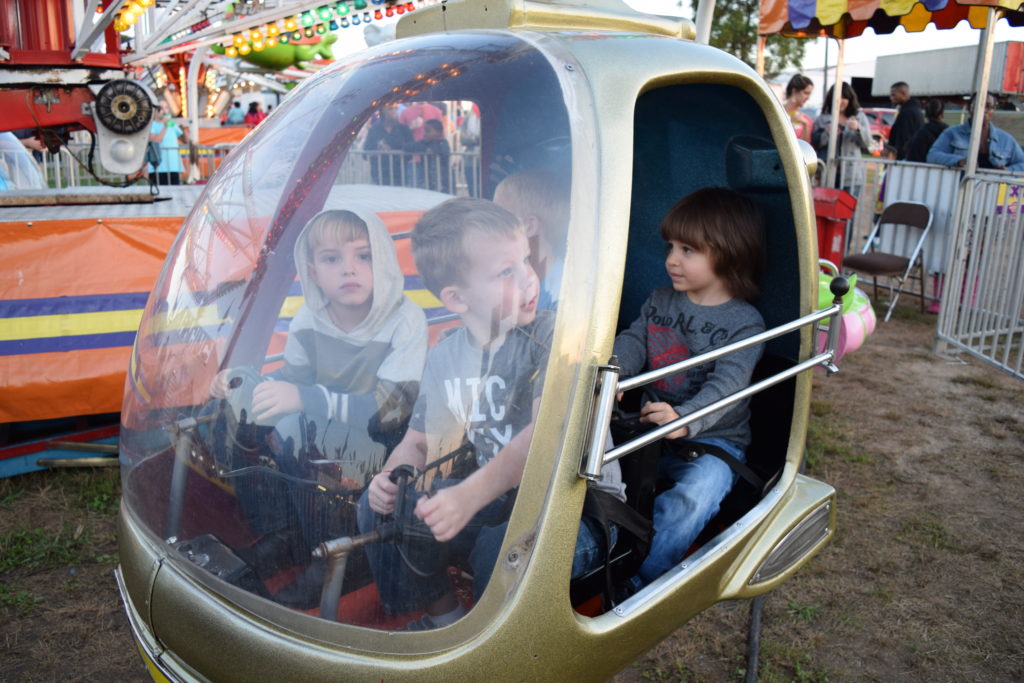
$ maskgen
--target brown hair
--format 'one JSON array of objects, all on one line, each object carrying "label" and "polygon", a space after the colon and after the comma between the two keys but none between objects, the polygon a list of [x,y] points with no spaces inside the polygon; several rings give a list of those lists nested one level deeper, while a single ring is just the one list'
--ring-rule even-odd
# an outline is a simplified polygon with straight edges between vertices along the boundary
[{"label": "brown hair", "polygon": [[488,200],[467,197],[450,199],[424,213],[413,230],[412,239],[413,253],[417,268],[427,288],[437,296],[449,285],[462,282],[472,262],[471,257],[465,250],[465,239],[472,229],[494,237],[510,237],[525,229],[514,215]]},{"label": "brown hair", "polygon": [[809,85],[813,85],[813,81],[808,77],[802,74],[797,73],[791,78],[786,87],[785,94],[788,98],[793,92],[802,91]]},{"label": "brown hair", "polygon": [[751,302],[759,296],[759,285],[764,263],[764,224],[762,212],[755,202],[729,189],[713,187],[696,191],[679,200],[668,212],[661,224],[661,235],[666,241],[673,240],[684,243],[709,256],[715,275],[724,281],[732,296]]},{"label": "brown hair", "polygon": [[313,264],[316,248],[330,241],[335,243],[344,244],[359,239],[368,239],[369,234],[367,224],[355,213],[345,210],[326,210],[313,217],[306,226],[306,239],[305,248],[307,261]]},{"label": "brown hair", "polygon": [[[848,103],[846,108],[842,113],[848,117],[854,117],[860,110],[860,105],[858,97],[850,84],[844,81],[841,87],[841,98],[847,99]],[[822,109],[822,113],[831,113],[832,102],[834,94],[834,85],[829,88],[823,102]]]}]

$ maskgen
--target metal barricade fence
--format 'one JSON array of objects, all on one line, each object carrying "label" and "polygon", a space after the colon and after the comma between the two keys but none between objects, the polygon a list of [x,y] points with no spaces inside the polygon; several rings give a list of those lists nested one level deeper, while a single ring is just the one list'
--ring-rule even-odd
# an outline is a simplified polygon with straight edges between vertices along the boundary
[{"label": "metal barricade fence", "polygon": [[[955,214],[956,201],[962,172],[958,169],[927,164],[866,158],[840,158],[843,177],[862,177],[866,180],[859,194],[856,208],[848,229],[845,254],[862,252],[867,237],[873,226],[876,216],[884,206],[899,201],[919,202],[928,206],[932,214],[932,225],[923,257],[926,273],[944,273],[949,255],[952,234],[956,225]],[[888,251],[891,246],[882,244],[880,248]]]},{"label": "metal barricade fence", "polygon": [[370,184],[422,188],[459,196],[479,196],[481,185],[481,168],[479,152],[453,152],[448,155],[425,153],[412,153],[401,151],[353,151],[348,154],[334,184]]},{"label": "metal barricade fence", "polygon": [[44,181],[45,177],[41,175],[41,170],[27,151],[20,150],[14,151],[0,150],[0,180],[5,189],[39,189],[39,184]]},{"label": "metal barricade fence", "polygon": [[947,273],[937,328],[937,352],[946,352],[950,346],[981,359],[1024,380],[1024,241],[1024,179],[1017,175],[984,173],[963,180],[950,257],[946,266]]},{"label": "metal barricade fence", "polygon": [[[111,173],[100,164],[98,151],[94,151],[93,170],[92,175],[87,168],[90,147],[88,143],[72,142],[63,146],[55,153],[43,151],[40,167],[48,186],[56,189],[72,187],[90,187],[110,183],[116,185],[125,185],[126,175]],[[194,173],[190,173],[191,165],[188,147],[183,145],[179,147],[170,146],[161,148],[163,152],[176,152],[181,155],[183,168],[182,183],[188,178],[192,182],[206,182],[229,152],[233,149],[235,145],[198,146]],[[139,174],[134,174],[126,178],[136,178],[135,184],[146,185],[148,175],[153,169],[146,163]]]},{"label": "metal barricade fence", "polygon": [[[372,184],[422,188],[459,196],[479,196],[481,185],[481,165],[479,152],[454,152],[449,155],[408,153],[400,151],[381,151],[363,152],[354,150],[347,155],[336,179],[336,184]],[[51,188],[94,186],[102,184],[101,180],[118,185],[125,184],[125,176],[110,173],[99,164],[98,158],[94,159],[95,178],[85,168],[88,162],[89,144],[72,142],[54,153],[44,152],[40,166],[45,180]],[[197,146],[194,168],[187,147],[165,147],[164,151],[176,150],[181,156],[183,167],[182,182],[207,182],[236,144],[221,144],[213,146]],[[137,183],[143,183],[151,168],[146,165]]]}]

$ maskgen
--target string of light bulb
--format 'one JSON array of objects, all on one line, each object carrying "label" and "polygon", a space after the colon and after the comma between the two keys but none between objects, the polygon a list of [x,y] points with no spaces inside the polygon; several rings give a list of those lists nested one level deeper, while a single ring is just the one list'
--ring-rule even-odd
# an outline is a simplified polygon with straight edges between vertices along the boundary
[{"label": "string of light bulb", "polygon": [[229,57],[243,56],[282,44],[299,41],[343,28],[347,28],[411,12],[415,9],[413,1],[370,10],[369,5],[384,5],[386,0],[340,0],[330,5],[325,5],[289,16],[279,22],[270,22],[264,26],[233,34],[229,42],[224,43],[225,55]]}]

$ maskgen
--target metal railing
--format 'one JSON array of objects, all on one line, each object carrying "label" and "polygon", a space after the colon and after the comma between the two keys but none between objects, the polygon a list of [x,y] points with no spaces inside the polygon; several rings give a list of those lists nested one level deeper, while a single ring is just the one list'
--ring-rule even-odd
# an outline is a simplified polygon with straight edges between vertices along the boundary
[{"label": "metal railing", "polygon": [[[884,205],[899,201],[919,202],[928,206],[932,214],[932,226],[923,256],[926,272],[943,273],[948,259],[951,237],[955,227],[955,212],[957,193],[962,173],[959,169],[928,164],[870,158],[854,158],[842,157],[840,161],[843,178],[862,178],[864,182],[860,190],[854,216],[850,219],[845,247],[845,254],[861,252],[876,217]],[[877,245],[883,250],[890,250],[888,245]]]},{"label": "metal railing", "polygon": [[985,173],[963,179],[950,257],[946,265],[946,274],[937,329],[937,349],[941,352],[949,345],[992,364],[1024,380],[1024,179],[1019,175]]},{"label": "metal railing", "polygon": [[[801,373],[820,366],[833,373],[838,369],[834,364],[838,339],[839,319],[842,314],[842,298],[849,288],[845,283],[833,291],[836,296],[831,306],[758,334],[686,360],[624,380],[619,380],[619,368],[613,363],[598,367],[598,389],[589,438],[589,445],[581,465],[580,476],[594,480],[600,479],[602,467],[697,420],[740,401]],[[605,446],[616,396],[621,392],[651,383],[663,378],[798,330],[802,327],[812,325],[816,327],[825,319],[829,319],[828,335],[824,350],[808,359],[699,409],[606,451]]]},{"label": "metal railing", "polygon": [[[420,188],[462,196],[479,196],[481,185],[481,165],[479,152],[454,152],[448,155],[410,153],[399,151],[384,151],[364,152],[355,150],[346,155],[335,184],[370,184]],[[87,170],[89,143],[72,142],[53,153],[43,152],[39,165],[46,183],[50,188],[84,187],[100,185],[104,182],[120,185],[126,183],[126,176],[109,173],[100,164],[96,153],[93,168],[96,178]],[[236,144],[220,144],[213,146],[198,146],[193,161],[187,146],[161,148],[165,152],[176,152],[181,155],[183,168],[182,181],[206,183]],[[136,182],[145,183],[151,169],[147,164]]]},{"label": "metal railing", "polygon": [[453,152],[449,154],[415,153],[400,151],[352,151],[347,156],[337,177],[336,184],[370,184],[422,188],[462,196],[480,196],[481,180],[480,152]]},{"label": "metal railing", "polygon": [[[151,167],[147,164],[136,174],[129,176],[109,172],[100,164],[98,152],[94,152],[92,174],[88,169],[89,143],[71,142],[54,153],[44,151],[39,164],[47,185],[54,189],[97,186],[106,183],[123,186],[130,179],[141,185],[146,184]],[[178,153],[182,160],[182,182],[206,182],[235,145],[222,145],[196,147],[195,162],[191,160],[188,146],[160,148],[163,153]]]}]

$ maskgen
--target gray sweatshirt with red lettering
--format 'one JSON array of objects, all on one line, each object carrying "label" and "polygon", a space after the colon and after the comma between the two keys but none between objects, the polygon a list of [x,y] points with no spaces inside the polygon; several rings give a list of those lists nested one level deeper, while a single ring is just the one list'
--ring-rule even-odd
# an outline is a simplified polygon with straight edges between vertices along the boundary
[{"label": "gray sweatshirt with red lettering", "polygon": [[[712,307],[691,303],[685,292],[677,292],[669,286],[654,291],[643,306],[641,316],[615,338],[614,349],[624,378],[663,367],[710,351],[764,331],[765,327],[762,317],[755,307],[739,298]],[[662,379],[646,387],[646,400],[668,402],[681,415],[686,415],[748,386],[755,366],[764,349],[760,344]],[[690,423],[688,438],[723,438],[744,447],[750,444],[749,400],[744,400]]]}]

